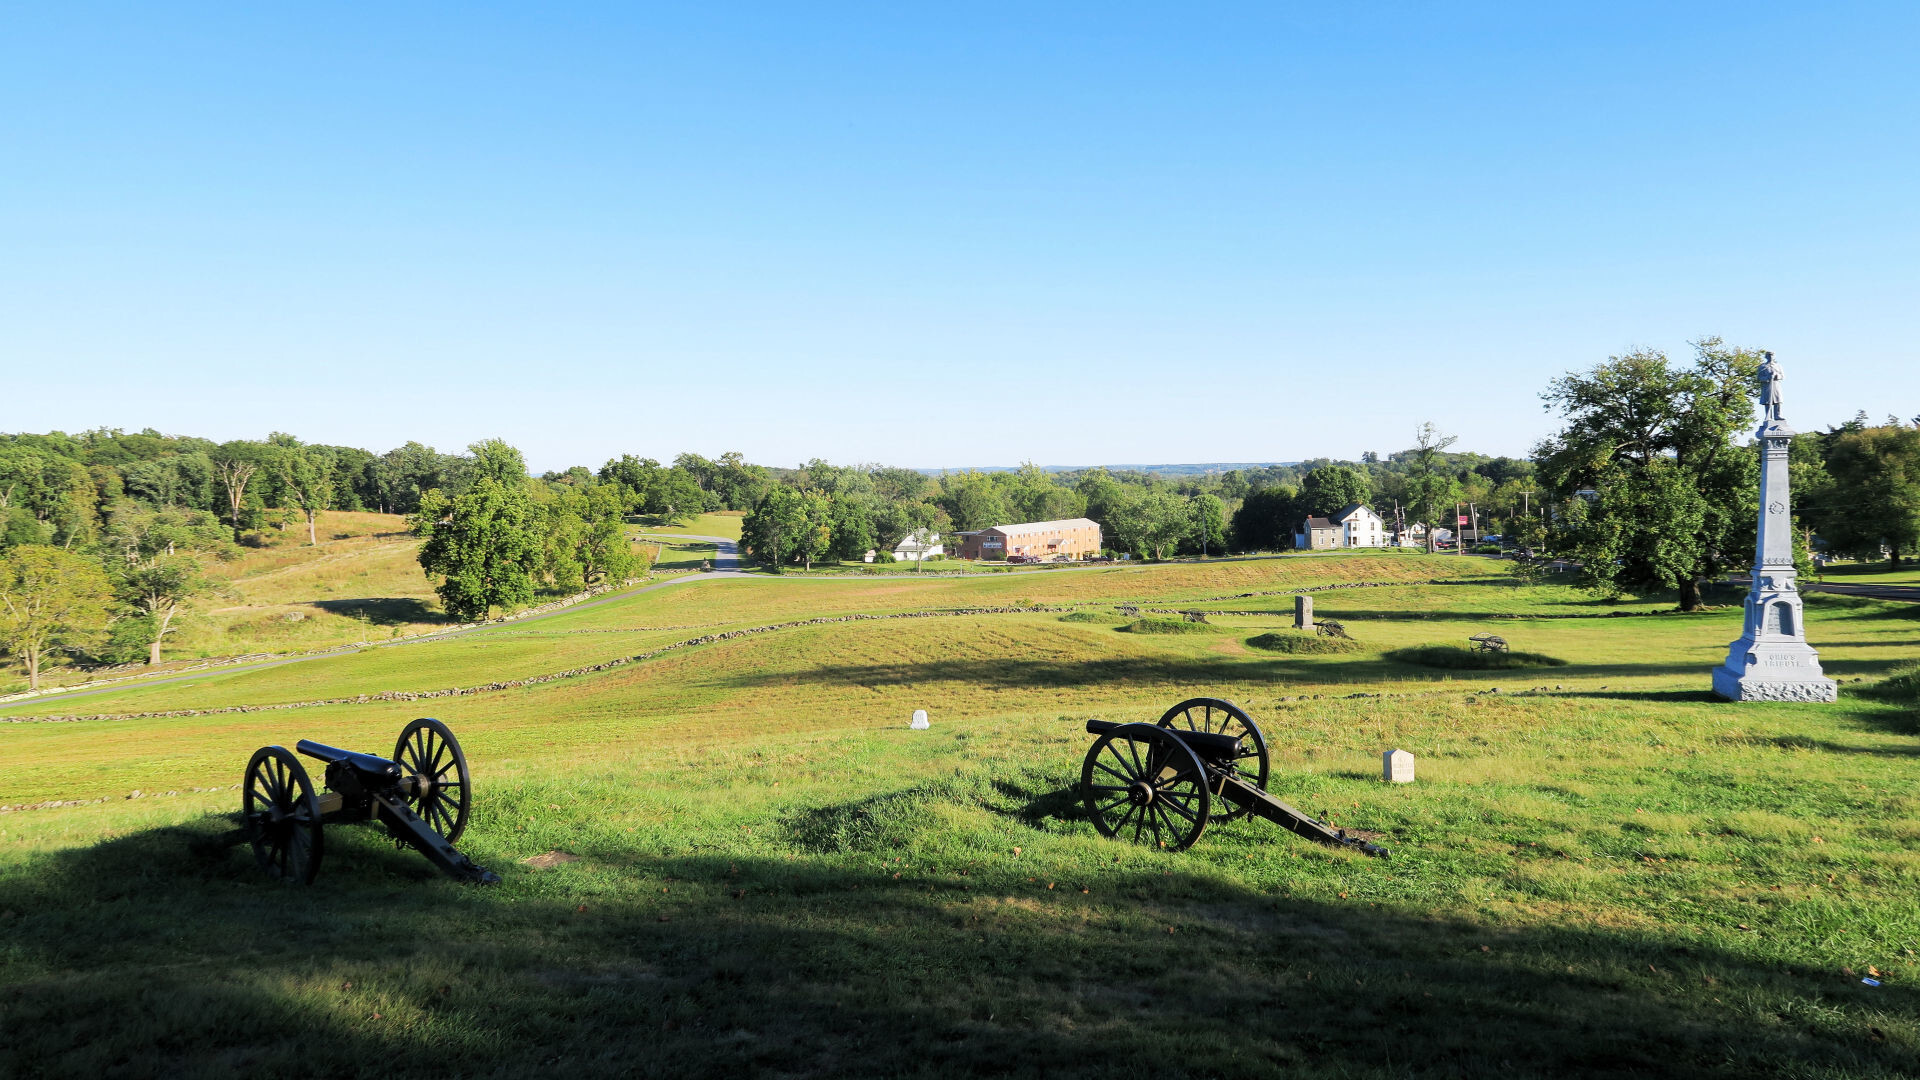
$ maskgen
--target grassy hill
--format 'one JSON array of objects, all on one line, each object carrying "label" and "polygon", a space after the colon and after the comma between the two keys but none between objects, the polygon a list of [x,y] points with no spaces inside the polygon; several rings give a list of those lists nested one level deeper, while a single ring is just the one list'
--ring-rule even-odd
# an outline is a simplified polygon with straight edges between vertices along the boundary
[{"label": "grassy hill", "polygon": [[[1613,605],[1508,578],[1497,562],[1449,557],[1320,556],[974,578],[690,580],[527,624],[179,683],[0,708],[0,761],[0,806],[39,806],[0,815],[0,992],[14,1037],[0,1043],[0,1074],[103,1074],[146,1061],[169,1073],[276,1068],[344,1072],[376,1055],[397,1075],[469,1073],[900,1075],[1719,1075],[1896,1076],[1915,1070],[1920,808],[1908,782],[1916,731],[1904,707],[1846,693],[1839,705],[1727,705],[1706,695],[1707,673],[1739,630],[1737,610],[1677,616],[1656,600]],[[312,890],[272,887],[242,854],[193,856],[189,841],[227,828],[242,764],[256,746],[306,737],[380,753],[415,715],[440,715],[460,734],[476,772],[475,820],[461,848],[507,878],[488,891],[449,883],[366,828],[329,830],[326,868]],[[1319,848],[1260,821],[1212,827],[1192,851],[1171,855],[1098,838],[1074,795],[1088,716],[1143,721],[1196,693],[1247,705],[1274,742],[1274,793],[1393,849],[1386,862]],[[1832,675],[1871,680],[1911,657],[1920,608],[1811,594],[1808,632]],[[1566,666],[1524,671],[1446,671],[1388,656],[1490,630]],[[1348,626],[1358,652],[1278,655],[1246,643],[1290,625],[1291,595],[1304,588]],[[1210,634],[1129,634],[1119,607],[1209,610]],[[1394,746],[1418,755],[1417,784],[1381,785],[1378,754]],[[451,688],[452,697],[297,707],[317,699]],[[138,711],[294,707],[132,719]],[[539,870],[524,860],[556,851],[578,860]],[[492,685],[612,663],[530,686]],[[906,730],[913,708],[932,712],[932,731]],[[52,723],[32,719],[85,711],[111,718]]]}]

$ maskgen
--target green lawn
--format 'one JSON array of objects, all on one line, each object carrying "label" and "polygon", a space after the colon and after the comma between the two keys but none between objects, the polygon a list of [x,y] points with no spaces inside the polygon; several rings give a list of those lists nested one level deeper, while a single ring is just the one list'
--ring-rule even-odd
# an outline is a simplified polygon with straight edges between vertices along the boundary
[{"label": "green lawn", "polygon": [[[0,804],[104,800],[0,815],[0,1075],[185,1075],[260,1072],[504,1075],[1557,1076],[1908,1076],[1919,1070],[1920,802],[1911,780],[1920,732],[1908,710],[1851,693],[1916,654],[1920,607],[1810,594],[1808,632],[1845,688],[1839,705],[1731,705],[1704,693],[1739,614],[1662,615],[1657,600],[1601,607],[1563,589],[1521,585],[1484,560],[1317,558],[1121,569],[1029,579],[694,581],[516,628],[90,700],[102,712],[167,703],[259,704],[363,687],[466,685],[595,662],[710,632],[798,618],[1028,604],[1050,610],[817,624],[690,647],[580,678],[440,700],[69,723],[0,723]],[[321,881],[306,891],[268,884],[241,853],[195,855],[191,842],[228,827],[238,774],[255,746],[305,737],[383,753],[408,717],[443,717],[464,739],[479,790],[465,850],[507,879],[491,890],[454,885],[364,827],[330,829]],[[1088,717],[1151,721],[1171,702],[1205,692],[1247,704],[1273,741],[1275,794],[1392,849],[1387,861],[1323,849],[1259,821],[1219,825],[1180,855],[1100,839],[1074,797]],[[1271,654],[1245,644],[1290,622],[1290,604],[1237,595],[1334,584],[1343,579],[1400,583],[1315,593],[1319,612],[1340,611],[1360,651],[1335,655]],[[1567,660],[1566,667],[1449,672],[1387,659],[1393,649],[1461,643],[1490,622],[1518,648]],[[1199,635],[1126,634],[1116,605],[1185,606],[1210,598],[1222,609]],[[1378,754],[1396,746],[1418,756],[1417,784],[1381,785]],[[539,871],[521,860],[558,850],[579,860]],[[932,731],[906,730],[913,708],[931,711]]]},{"label": "green lawn", "polygon": [[1831,564],[1824,569],[1820,576],[1821,580],[1837,584],[1891,584],[1920,586],[1920,562],[1908,557],[1899,569],[1892,568],[1889,562],[1846,562]]},{"label": "green lawn", "polygon": [[718,536],[739,541],[744,513],[731,511],[722,511],[671,520],[649,517],[639,519],[647,532],[654,533],[705,536]]}]

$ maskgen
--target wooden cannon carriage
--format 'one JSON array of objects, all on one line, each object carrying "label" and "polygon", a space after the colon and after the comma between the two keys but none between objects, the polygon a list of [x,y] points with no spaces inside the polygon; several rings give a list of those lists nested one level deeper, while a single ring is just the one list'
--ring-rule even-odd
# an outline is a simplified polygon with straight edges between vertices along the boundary
[{"label": "wooden cannon carriage", "polygon": [[300,754],[325,762],[324,790],[317,794],[299,758],[280,745],[261,747],[248,762],[243,785],[243,827],[221,839],[227,844],[249,843],[261,868],[271,877],[307,885],[315,879],[323,856],[323,825],[378,820],[400,845],[413,847],[452,878],[487,885],[501,880],[452,847],[466,827],[472,798],[466,758],[449,727],[435,718],[414,719],[401,732],[391,760],[302,740],[295,745]]},{"label": "wooden cannon carriage", "polygon": [[1088,720],[1085,730],[1098,736],[1082,764],[1081,794],[1094,825],[1101,834],[1172,851],[1184,850],[1198,840],[1206,828],[1249,815],[1263,818],[1304,837],[1332,846],[1356,848],[1371,856],[1386,857],[1389,851],[1315,819],[1264,791],[1270,765],[1266,737],[1245,710],[1222,699],[1194,698],[1171,707],[1156,724]]}]

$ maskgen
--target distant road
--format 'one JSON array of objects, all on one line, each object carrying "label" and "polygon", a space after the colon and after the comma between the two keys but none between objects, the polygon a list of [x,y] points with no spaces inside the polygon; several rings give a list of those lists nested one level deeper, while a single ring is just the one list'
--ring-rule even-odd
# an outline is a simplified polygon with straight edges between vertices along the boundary
[{"label": "distant road", "polygon": [[[1920,585],[1820,583],[1801,581],[1799,587],[1803,592],[1822,592],[1893,601],[1920,603]],[[1739,575],[1730,579],[1732,583],[1743,586],[1751,585],[1751,578],[1747,575]]]}]

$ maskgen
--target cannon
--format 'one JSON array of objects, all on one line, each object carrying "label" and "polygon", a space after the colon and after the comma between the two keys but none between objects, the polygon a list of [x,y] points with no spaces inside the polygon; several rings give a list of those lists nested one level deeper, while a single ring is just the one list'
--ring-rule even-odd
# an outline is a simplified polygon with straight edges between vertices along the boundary
[{"label": "cannon", "polygon": [[379,821],[400,845],[412,847],[448,875],[464,882],[497,884],[499,876],[476,865],[452,846],[466,828],[472,798],[467,762],[454,733],[438,719],[419,718],[403,727],[391,759],[301,740],[296,745],[298,753],[325,763],[324,790],[317,793],[300,758],[279,744],[258,749],[247,765],[243,784],[242,827],[222,839],[228,844],[249,843],[259,865],[271,878],[308,885],[316,878],[323,854],[323,825]]},{"label": "cannon", "polygon": [[1250,716],[1231,702],[1214,698],[1193,698],[1171,707],[1156,724],[1088,720],[1085,730],[1098,737],[1084,759],[1080,791],[1093,824],[1100,834],[1175,852],[1195,844],[1209,825],[1219,825],[1247,816],[1263,818],[1304,837],[1330,846],[1357,849],[1370,856],[1387,857],[1389,851],[1316,819],[1264,791],[1270,767],[1267,739]]}]

